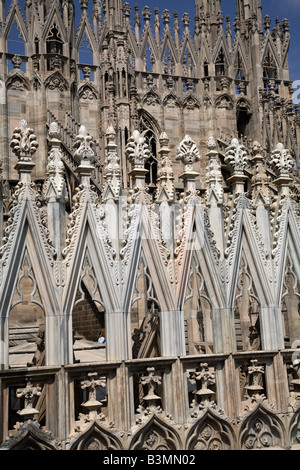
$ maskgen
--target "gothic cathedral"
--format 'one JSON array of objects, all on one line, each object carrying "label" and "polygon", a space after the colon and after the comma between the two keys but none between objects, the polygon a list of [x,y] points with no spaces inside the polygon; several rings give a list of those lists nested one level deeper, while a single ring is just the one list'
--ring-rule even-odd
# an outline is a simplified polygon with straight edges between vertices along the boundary
[{"label": "gothic cathedral", "polygon": [[0,0],[0,277],[0,450],[221,450],[300,449],[300,176],[298,171],[300,146],[300,110],[293,102],[288,59],[290,41],[289,22],[262,15],[261,0],[236,0],[236,18],[223,17],[220,0],[195,0],[195,11],[179,15],[168,10],[144,8],[117,0]]}]

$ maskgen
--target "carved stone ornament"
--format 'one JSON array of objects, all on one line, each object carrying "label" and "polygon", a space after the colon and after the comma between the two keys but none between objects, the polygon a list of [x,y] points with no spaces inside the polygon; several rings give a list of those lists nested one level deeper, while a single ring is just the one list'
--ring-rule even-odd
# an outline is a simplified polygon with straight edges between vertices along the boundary
[{"label": "carved stone ornament", "polygon": [[294,162],[289,150],[284,148],[284,146],[282,143],[278,143],[275,149],[272,153],[271,156],[270,163],[275,169],[279,174],[281,176],[290,176],[291,172],[293,171],[294,163]]},{"label": "carved stone ornament", "polygon": [[25,407],[21,410],[17,412],[24,419],[30,419],[35,415],[39,413],[39,411],[33,407],[33,403],[35,398],[40,396],[42,392],[42,387],[38,385],[33,385],[29,378],[27,381],[26,387],[17,389],[16,392],[16,397],[20,398],[24,397],[25,403]]},{"label": "carved stone ornament", "polygon": [[66,192],[64,176],[65,170],[64,164],[62,160],[62,155],[60,147],[61,145],[61,137],[60,126],[56,122],[52,122],[49,127],[49,145],[51,148],[48,157],[48,161],[47,170],[49,177],[47,184],[46,198],[50,200],[53,195],[53,193],[51,197],[50,185],[54,189],[56,197],[61,196],[66,197]]},{"label": "carved stone ornament", "polygon": [[145,138],[138,132],[140,131],[135,130],[129,140],[126,147],[126,155],[129,161],[134,169],[139,169],[137,168],[143,169],[146,161],[150,155],[150,151],[147,143]]},{"label": "carved stone ornament", "polygon": [[21,120],[18,127],[14,131],[11,142],[10,146],[17,157],[18,157],[19,161],[30,162],[32,158],[32,156],[36,151],[38,147],[38,143],[35,135],[33,129],[29,128],[26,120]]},{"label": "carved stone ornament", "polygon": [[209,151],[207,155],[209,159],[208,170],[207,168],[206,178],[208,185],[208,196],[213,189],[219,201],[223,201],[223,188],[222,184],[223,180],[222,175],[221,168],[217,158],[218,153],[216,149],[216,144],[214,138],[210,137],[207,143],[207,148]]},{"label": "carved stone ornament", "polygon": [[177,150],[176,160],[181,161],[184,165],[184,172],[189,172],[193,171],[193,166],[196,162],[200,161],[200,156],[199,151],[195,143],[188,134],[186,135],[178,147]]},{"label": "carved stone ornament", "polygon": [[75,159],[82,164],[91,163],[91,162],[95,155],[93,148],[93,140],[86,130],[85,126],[81,125],[79,130],[79,134],[77,135],[73,146],[75,150],[74,155]]},{"label": "carved stone ornament", "polygon": [[106,154],[106,158],[104,170],[104,180],[105,180],[102,197],[103,201],[109,198],[109,193],[114,199],[119,197],[121,186],[121,178],[122,174],[120,164],[120,159],[117,153],[117,146],[115,140],[115,131],[113,127],[109,126],[106,132],[107,141]]},{"label": "carved stone ornament", "polygon": [[157,172],[158,180],[156,196],[156,201],[158,202],[163,200],[163,195],[169,201],[173,200],[175,196],[174,181],[174,174],[172,166],[172,161],[170,156],[169,141],[167,134],[164,131],[160,136],[159,140],[160,144],[160,148],[159,153],[160,157],[158,173]]},{"label": "carved stone ornament", "polygon": [[0,447],[0,450],[61,450],[62,445],[61,441],[54,439],[49,431],[45,431],[37,421],[29,420],[23,423],[19,423],[18,430],[9,436]]},{"label": "carved stone ornament", "polygon": [[243,174],[249,159],[247,152],[244,146],[239,143],[238,139],[234,138],[229,146],[226,150],[225,163],[227,163],[233,168],[233,172],[236,173]]}]

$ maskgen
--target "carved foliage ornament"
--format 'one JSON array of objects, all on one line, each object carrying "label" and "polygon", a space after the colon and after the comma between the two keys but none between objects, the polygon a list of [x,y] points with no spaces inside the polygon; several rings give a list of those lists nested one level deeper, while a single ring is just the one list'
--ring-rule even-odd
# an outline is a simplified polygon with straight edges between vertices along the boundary
[{"label": "carved foliage ornament", "polygon": [[238,139],[234,138],[229,146],[226,150],[225,163],[228,163],[231,167],[232,165],[234,173],[243,173],[249,159],[247,152],[244,146],[239,144],[239,143]]},{"label": "carved foliage ornament", "polygon": [[279,143],[278,143],[275,150],[272,153],[270,162],[273,167],[278,171],[281,176],[285,175],[289,175],[292,172],[294,164],[292,157],[290,154],[289,150],[284,148],[283,144]]},{"label": "carved foliage ornament", "polygon": [[14,131],[10,145],[13,151],[16,155],[20,161],[26,161],[30,162],[33,154],[34,154],[38,147],[38,143],[35,135],[33,129],[29,128],[26,120],[21,120],[18,127]]},{"label": "carved foliage ornament", "polygon": [[87,132],[86,128],[82,125],[79,130],[79,134],[77,135],[74,143],[74,147],[75,151],[74,154],[74,158],[81,163],[90,163],[95,155],[93,148],[93,140],[91,136]]},{"label": "carved foliage ornament", "polygon": [[145,138],[138,132],[140,131],[135,130],[129,140],[126,147],[126,155],[128,159],[134,168],[144,168],[145,161],[150,157],[150,151],[148,145]]},{"label": "carved foliage ornament", "polygon": [[184,171],[186,172],[193,171],[193,164],[199,161],[200,159],[200,155],[197,147],[195,143],[191,138],[189,135],[186,135],[178,147],[177,150],[176,160],[181,160],[184,165]]}]

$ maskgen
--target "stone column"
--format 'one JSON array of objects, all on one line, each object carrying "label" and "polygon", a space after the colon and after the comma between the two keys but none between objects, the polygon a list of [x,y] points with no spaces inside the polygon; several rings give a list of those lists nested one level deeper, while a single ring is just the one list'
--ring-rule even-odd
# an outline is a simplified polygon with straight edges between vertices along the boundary
[{"label": "stone column", "polygon": [[57,258],[61,260],[61,256],[63,248],[63,242],[65,235],[66,223],[65,204],[67,197],[67,193],[66,184],[64,178],[64,165],[61,159],[60,143],[60,130],[59,126],[56,122],[50,123],[49,134],[49,144],[51,148],[48,158],[48,174],[47,187],[45,197],[47,201],[49,230],[52,242],[57,252]]},{"label": "stone column", "polygon": [[229,146],[226,150],[225,163],[229,164],[232,169],[232,173],[230,177],[227,181],[233,185],[233,194],[241,194],[245,193],[244,184],[247,179],[247,176],[245,175],[244,170],[248,162],[249,158],[246,150],[244,146],[239,144],[238,139],[234,138]]},{"label": "stone column", "polygon": [[223,211],[224,193],[222,183],[223,180],[219,163],[217,159],[218,153],[216,149],[216,144],[213,138],[210,137],[207,144],[208,152],[207,156],[209,160],[207,175],[207,182],[208,186],[207,193],[207,205],[209,209],[209,219],[212,231],[214,235],[214,240],[216,241],[216,245],[222,257],[224,256],[224,249],[225,245],[224,236],[224,215]]},{"label": "stone column", "polygon": [[184,322],[184,314],[182,310],[177,310],[175,311],[164,311],[160,312],[160,324],[161,346],[161,357],[175,357],[185,355],[185,345]]}]

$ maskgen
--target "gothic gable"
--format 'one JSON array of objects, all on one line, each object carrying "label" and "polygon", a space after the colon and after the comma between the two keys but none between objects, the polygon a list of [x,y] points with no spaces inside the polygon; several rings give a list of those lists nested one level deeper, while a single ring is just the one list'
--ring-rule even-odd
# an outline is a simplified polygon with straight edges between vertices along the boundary
[{"label": "gothic gable", "polygon": [[25,423],[21,423],[17,431],[10,439],[0,446],[1,450],[39,450],[37,451],[46,450],[60,450],[60,446],[58,442],[50,435],[42,429],[36,421],[29,420]]},{"label": "gothic gable", "polygon": [[13,0],[11,3],[7,16],[6,21],[4,33],[4,37],[7,39],[8,35],[15,20],[16,21],[18,28],[18,29],[22,36],[25,42],[28,42],[28,34],[24,19],[17,0]]},{"label": "gothic gable", "polygon": [[122,445],[118,437],[104,427],[96,421],[91,423],[88,429],[84,431],[81,435],[77,437],[72,439],[69,446],[69,450],[107,450],[114,451],[123,449]]},{"label": "gothic gable", "polygon": [[49,11],[45,20],[45,22],[42,29],[42,37],[45,41],[50,34],[51,36],[51,30],[55,24],[58,29],[58,31],[63,42],[67,41],[66,29],[61,16],[59,13],[59,5],[57,0],[54,0]]},{"label": "gothic gable", "polygon": [[182,447],[181,441],[179,436],[175,429],[163,422],[157,415],[153,415],[149,422],[144,425],[143,428],[136,432],[132,439],[130,450],[154,450],[180,450]]},{"label": "gothic gable", "polygon": [[30,89],[31,87],[28,78],[20,71],[14,71],[9,74],[9,75],[6,82],[6,86],[8,90],[11,89],[21,91],[26,91]]},{"label": "gothic gable", "polygon": [[69,84],[62,74],[58,71],[56,71],[46,78],[44,85],[45,83],[45,88],[51,90],[56,90],[63,91],[68,89],[69,88]]}]

